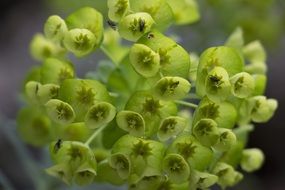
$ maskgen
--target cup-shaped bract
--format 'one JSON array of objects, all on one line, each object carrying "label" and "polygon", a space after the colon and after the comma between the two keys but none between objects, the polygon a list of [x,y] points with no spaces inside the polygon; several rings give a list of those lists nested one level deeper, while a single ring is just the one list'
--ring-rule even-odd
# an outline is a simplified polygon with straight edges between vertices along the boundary
[{"label": "cup-shaped bract", "polygon": [[50,99],[45,105],[46,110],[48,115],[50,118],[50,119],[59,124],[65,125],[68,124],[72,123],[75,118],[75,114],[73,108],[67,103],[57,99]]},{"label": "cup-shaped bract", "polygon": [[251,62],[265,62],[267,57],[265,50],[263,46],[260,42],[261,41],[253,41],[246,45],[243,49],[243,53],[246,59],[247,59]]},{"label": "cup-shaped bract", "polygon": [[51,141],[52,139],[52,132],[53,134],[52,124],[51,120],[39,109],[35,107],[26,107],[28,108],[23,108],[18,114],[17,118],[17,122],[19,133],[22,138],[26,142],[32,145],[37,146],[41,146],[45,145]]},{"label": "cup-shaped bract", "polygon": [[74,174],[74,179],[75,183],[81,186],[88,185],[92,183],[93,183],[95,176],[97,175],[96,170],[97,169],[95,164],[93,164],[93,165],[88,162],[86,162],[84,163],[78,167]]},{"label": "cup-shaped bract", "polygon": [[233,186],[237,184],[243,177],[244,176],[240,173],[234,170],[234,168],[230,165],[227,164],[223,162],[218,162],[213,169],[213,174],[219,177],[218,182],[219,185],[223,188],[230,186]]},{"label": "cup-shaped bract", "polygon": [[71,185],[72,181],[73,174],[72,173],[70,166],[69,167],[68,163],[62,163],[55,165],[46,169],[46,173],[61,180],[66,183],[66,184]]},{"label": "cup-shaped bract", "polygon": [[159,29],[159,30],[163,31],[169,27],[174,21],[173,13],[171,8],[167,2],[166,0],[143,0],[145,1],[137,0],[130,0],[130,7],[132,11],[137,12],[146,12],[150,14],[154,20],[156,24],[155,28]]},{"label": "cup-shaped bract", "polygon": [[116,169],[112,168],[109,163],[108,160],[104,160],[98,164],[97,175],[95,179],[95,182],[107,182],[113,185],[118,185],[116,186],[123,185],[125,182],[125,180],[121,178],[118,174]]},{"label": "cup-shaped bract", "polygon": [[217,143],[214,146],[214,148],[219,151],[226,151],[230,149],[236,142],[237,141],[236,136],[232,131],[231,129],[219,128],[219,135]]},{"label": "cup-shaped bract", "polygon": [[204,97],[200,102],[198,107],[195,111],[193,119],[193,125],[195,125],[200,119],[205,118],[213,119],[218,125],[221,128],[233,128],[236,122],[237,118],[237,111],[236,109],[231,103],[227,102],[216,103],[210,100],[206,97]]},{"label": "cup-shaped bract", "polygon": [[191,63],[190,62],[190,57],[188,52],[174,41],[170,38],[159,32],[154,30],[144,35],[138,42],[143,44],[149,47],[154,51],[158,53],[160,57],[160,69],[161,73],[165,76],[177,76],[185,78],[188,78]]},{"label": "cup-shaped bract", "polygon": [[202,119],[198,121],[193,128],[193,133],[198,140],[199,140],[202,145],[207,146],[212,146],[217,143],[219,136],[219,132],[217,123],[214,120],[210,119]]},{"label": "cup-shaped bract", "polygon": [[95,9],[90,7],[84,7],[79,9],[71,14],[65,19],[67,26],[69,30],[78,28],[79,29],[86,29],[93,33],[95,40],[93,44],[93,48],[96,49],[100,44],[102,42],[104,29],[103,26],[103,18],[102,14]]},{"label": "cup-shaped bract", "polygon": [[59,145],[59,141],[58,141],[56,142],[51,143],[50,148],[50,153],[51,157],[56,164],[63,163],[68,163],[68,164],[71,168],[71,172],[76,172],[80,167],[81,166],[86,163],[90,166],[95,170],[96,170],[97,163],[95,157],[94,152],[86,145],[81,142],[75,141],[61,141]]},{"label": "cup-shaped bract", "polygon": [[76,28],[70,30],[65,34],[63,42],[66,49],[73,53],[77,56],[80,57],[84,56],[88,54],[92,51],[94,47],[96,42],[96,38],[93,33],[90,30],[86,29],[82,29]]},{"label": "cup-shaped bract", "polygon": [[278,102],[274,99],[266,99],[266,97],[264,96],[257,96],[253,97],[248,100],[249,102],[248,106],[249,106],[250,111],[251,119],[255,122],[261,123],[266,122],[273,116],[278,106]]},{"label": "cup-shaped bract", "polygon": [[129,0],[108,0],[107,5],[108,3],[108,16],[112,21],[119,22],[126,14],[129,10]]},{"label": "cup-shaped bract", "polygon": [[138,73],[144,77],[146,77],[146,78],[155,76],[159,70],[160,66],[160,61],[159,54],[153,51],[153,50],[146,46],[142,44],[135,44],[131,47],[129,55],[130,61],[130,62],[137,73]]},{"label": "cup-shaped bract", "polygon": [[254,91],[255,87],[255,85],[254,78],[249,74],[245,72],[242,72],[235,75],[230,78],[231,86],[231,91],[233,95],[239,98],[246,98],[252,95]]},{"label": "cup-shaped bract", "polygon": [[258,170],[262,165],[264,161],[264,155],[262,151],[260,149],[256,148],[250,148],[252,149],[247,149],[243,150],[242,155],[241,163],[240,164],[242,169],[247,172],[252,172]]},{"label": "cup-shaped bract", "polygon": [[65,22],[60,16],[56,15],[53,15],[49,17],[45,23],[44,28],[44,33],[47,38],[52,40],[53,41],[57,43],[60,43],[62,40],[65,34],[68,30]]},{"label": "cup-shaped bract", "polygon": [[76,121],[80,121],[78,122],[84,121],[86,113],[87,113],[91,106],[92,106],[97,102],[103,101],[106,102],[110,102],[110,97],[108,92],[105,86],[101,83],[99,81],[86,79],[68,79],[63,82],[60,88],[58,98],[68,103],[73,107],[76,114]]},{"label": "cup-shaped bract", "polygon": [[170,181],[171,181],[174,183],[181,183],[186,182],[189,177],[190,173],[190,169],[187,162],[185,160],[181,155],[177,154],[168,154],[163,160],[163,169],[168,176]]},{"label": "cup-shaped bract", "polygon": [[190,179],[190,183],[191,187],[196,188],[202,189],[206,189],[212,186],[218,181],[218,177],[217,176],[210,173],[197,171],[198,170],[192,170],[191,172]]},{"label": "cup-shaped bract", "polygon": [[188,163],[191,169],[192,168],[201,171],[205,170],[210,164],[212,162],[213,154],[212,150],[209,148],[204,146],[193,136],[186,134],[185,134],[176,138],[169,147],[167,151],[167,153],[175,153],[181,155]]},{"label": "cup-shaped bract", "polygon": [[221,102],[227,99],[230,94],[231,90],[231,85],[227,71],[222,67],[214,67],[208,74],[206,78],[205,85],[206,94],[209,99],[215,102]]},{"label": "cup-shaped bract", "polygon": [[130,160],[127,155],[120,153],[115,153],[110,156],[109,161],[110,166],[117,171],[118,175],[123,179],[127,179],[129,177],[131,170],[131,164]]},{"label": "cup-shaped bract", "polygon": [[213,47],[208,49],[204,51],[200,57],[199,62],[197,73],[196,88],[196,94],[202,97],[206,94],[206,89],[205,82],[209,72],[215,67],[220,66],[218,67],[223,67],[227,72],[230,78],[232,75],[242,72],[244,68],[244,63],[242,58],[238,52],[238,51],[233,48],[222,46],[218,47]]},{"label": "cup-shaped bract", "polygon": [[122,38],[123,38],[130,41],[136,41],[142,36],[146,33],[150,31],[154,23],[154,21],[152,17],[148,13],[144,12],[140,12],[136,13],[130,14],[121,19],[121,20],[119,23],[118,30]]},{"label": "cup-shaped bract", "polygon": [[171,138],[174,137],[180,133],[184,130],[187,124],[187,120],[185,118],[177,116],[170,116],[164,119],[163,119],[158,129],[157,136],[160,141],[166,141]]},{"label": "cup-shaped bract", "polygon": [[61,84],[64,80],[74,78],[74,69],[72,64],[68,62],[64,61],[54,58],[49,58],[45,60],[41,67],[41,72],[40,70],[41,78],[41,83],[43,84],[47,84],[51,83],[56,84]]},{"label": "cup-shaped bract", "polygon": [[63,130],[62,131],[62,140],[74,141],[78,141],[82,142],[86,141],[89,136],[91,132],[92,131],[88,128],[86,126],[84,122],[78,122],[76,123],[72,123],[68,125],[64,126]]},{"label": "cup-shaped bract", "polygon": [[58,94],[58,93],[60,86],[56,84],[44,84],[39,87],[37,95],[38,95],[38,98],[41,104],[44,104],[51,99],[53,99],[57,98]]},{"label": "cup-shaped bract", "polygon": [[50,57],[60,57],[64,55],[65,54],[65,50],[57,44],[56,44],[51,41],[47,39],[41,34],[36,34],[33,38],[30,44],[30,51],[33,58],[39,61],[42,61]]},{"label": "cup-shaped bract", "polygon": [[37,103],[38,102],[38,98],[39,88],[42,86],[41,83],[34,81],[30,81],[26,83],[25,86],[25,95],[27,96],[28,100],[34,103]]},{"label": "cup-shaped bract", "polygon": [[101,127],[105,125],[113,120],[116,114],[116,108],[111,104],[107,102],[100,102],[96,103],[91,107],[90,108],[86,114],[85,119],[86,126],[91,129],[93,129]]},{"label": "cup-shaped bract", "polygon": [[145,131],[145,123],[143,117],[138,113],[133,111],[123,110],[118,113],[116,117],[116,121],[118,126],[119,127],[125,131],[126,131],[131,135],[139,137],[143,136]]},{"label": "cup-shaped bract", "polygon": [[164,77],[157,81],[157,82],[154,87],[154,91],[157,97],[158,97],[163,100],[175,100],[182,99],[187,95],[191,88],[191,84],[185,79],[181,77]]},{"label": "cup-shaped bract", "polygon": [[175,20],[175,24],[179,25],[183,25],[190,24],[199,20],[200,18],[200,14],[198,8],[198,4],[196,0],[167,0],[167,2],[170,6],[173,12]]},{"label": "cup-shaped bract", "polygon": [[150,136],[156,133],[162,119],[169,116],[174,115],[176,115],[177,111],[177,107],[176,106],[173,102],[160,100],[151,94],[151,92],[147,91],[137,91],[130,97],[126,105],[125,109],[128,110],[134,111],[141,114],[143,117],[145,121],[145,134],[146,136]]}]

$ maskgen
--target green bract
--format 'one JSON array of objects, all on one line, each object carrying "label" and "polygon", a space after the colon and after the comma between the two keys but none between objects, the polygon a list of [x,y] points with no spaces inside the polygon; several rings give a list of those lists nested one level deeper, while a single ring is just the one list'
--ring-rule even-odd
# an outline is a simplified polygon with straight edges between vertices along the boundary
[{"label": "green bract", "polygon": [[52,40],[58,43],[60,43],[64,36],[67,31],[67,27],[64,20],[58,16],[57,15],[53,15],[48,18],[44,26],[44,33],[47,38]]},{"label": "green bract", "polygon": [[96,41],[96,38],[92,32],[86,29],[72,29],[67,32],[64,38],[64,39],[63,43],[67,50],[71,51],[73,53],[77,56],[83,56],[91,52],[92,51]]},{"label": "green bract", "polygon": [[[88,31],[88,38],[92,39],[92,43],[93,47],[92,48],[96,49],[100,44],[102,42],[103,36],[103,18],[100,12],[99,13],[96,9],[89,7],[85,7],[76,11],[71,14],[65,19],[67,26],[69,30],[76,29],[86,29],[92,33],[94,37],[90,37],[92,36]],[[90,45],[92,44],[89,41]],[[94,39],[91,38],[96,38]]]},{"label": "green bract", "polygon": [[119,26],[119,32],[121,36],[122,37],[130,41],[136,41],[142,36],[146,33],[150,31],[154,23],[154,21],[153,19],[148,13],[144,12],[140,12],[138,13],[130,14],[125,17],[120,21]]},{"label": "green bract", "polygon": [[191,86],[191,85],[188,81],[183,78],[179,77],[163,77],[155,84],[154,88],[154,92],[157,96],[163,100],[172,100],[181,99],[185,97],[190,90]]},{"label": "green bract", "polygon": [[215,102],[220,102],[226,100],[227,98],[230,94],[231,85],[229,79],[228,73],[227,72],[224,68],[220,67],[214,67],[208,74],[206,78],[205,86],[206,90],[206,94],[210,100],[214,101]]},{"label": "green bract", "polygon": [[138,136],[139,137],[144,135],[145,129],[145,123],[143,117],[138,113],[131,111],[124,110],[120,112],[119,112],[116,117],[117,125],[122,129],[126,131],[130,134],[134,136]]},{"label": "green bract", "polygon": [[252,93],[253,95],[254,87],[255,89],[254,79],[251,75],[245,72],[241,72],[243,73],[239,73],[230,78],[230,80],[232,87],[232,94],[236,96],[236,97],[243,98],[249,97]]},{"label": "green bract", "polygon": [[68,124],[72,122],[75,118],[75,114],[72,107],[69,104],[57,99],[50,99],[45,105],[47,113],[52,120],[57,123],[62,124]]},{"label": "green bract", "polygon": [[111,20],[116,22],[120,21],[123,16],[125,16],[125,15],[129,9],[129,0],[108,0],[108,8],[109,8],[108,12],[108,16]]},{"label": "green bract", "polygon": [[159,64],[160,59],[159,54],[158,54],[153,51],[148,47],[142,44],[134,44],[130,50],[129,59],[130,57],[130,62],[135,70],[136,72],[145,77],[151,77],[156,75],[159,70],[160,66],[160,62]]},{"label": "green bract", "polygon": [[[266,122],[274,115],[279,103],[264,96],[267,79],[266,50],[258,40],[245,44],[241,27],[236,29],[222,46],[208,48],[201,55],[194,51],[190,53],[176,42],[196,44],[186,38],[181,38],[175,34],[176,30],[172,28],[165,33],[172,35],[166,36],[164,32],[172,24],[183,25],[195,22],[200,18],[197,0],[107,0],[99,3],[105,3],[109,18],[105,18],[107,29],[103,27],[103,15],[92,7],[84,7],[73,12],[64,19],[56,15],[50,16],[44,24],[43,34],[35,34],[30,46],[32,56],[43,63],[32,68],[25,79],[22,88],[22,94],[25,107],[18,114],[17,123],[20,136],[29,144],[36,146],[49,146],[49,153],[54,164],[45,170],[48,174],[57,178],[69,185],[85,186],[94,183],[109,183],[113,185],[127,187],[131,190],[206,190],[217,184],[223,189],[236,185],[244,176],[238,171],[239,167],[246,172],[252,172],[260,168],[264,161],[264,156],[261,150],[254,148],[247,148],[249,133],[255,128],[251,122],[257,123]],[[84,76],[80,71],[77,78],[75,68],[82,66],[75,62],[85,62],[85,57],[96,51],[100,50],[110,60],[93,60],[94,56],[89,56],[88,60],[95,65],[96,71],[91,70]],[[70,56],[67,52],[74,54],[77,58]]]},{"label": "green bract", "polygon": [[222,46],[220,47],[216,47],[210,48],[203,52],[200,58],[197,74],[197,84],[196,82],[197,87],[197,91],[196,93],[200,96],[204,96],[206,92],[206,89],[205,82],[209,72],[215,67],[219,66],[224,68],[230,77],[233,75],[243,71],[244,64],[242,59],[238,52],[235,49],[227,47]]},{"label": "green bract", "polygon": [[105,125],[111,121],[112,121],[116,114],[116,109],[114,106],[109,103],[105,102],[99,102],[92,106],[88,111],[85,117],[85,120],[86,126],[92,129],[96,128],[101,127],[104,125]]}]

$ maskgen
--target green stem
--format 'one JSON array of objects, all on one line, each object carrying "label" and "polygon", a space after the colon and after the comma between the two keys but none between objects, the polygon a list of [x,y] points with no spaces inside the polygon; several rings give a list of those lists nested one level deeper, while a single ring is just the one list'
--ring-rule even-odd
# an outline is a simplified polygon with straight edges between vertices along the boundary
[{"label": "green stem", "polygon": [[118,66],[119,65],[115,59],[106,48],[102,45],[101,44],[100,48],[106,56],[110,58],[115,65]]},{"label": "green stem", "polygon": [[116,98],[120,95],[117,93],[113,92],[109,92],[109,95],[112,97]]},{"label": "green stem", "polygon": [[202,98],[198,97],[195,93],[190,93],[185,97],[188,99],[198,99],[198,100]]},{"label": "green stem", "polygon": [[197,105],[196,104],[184,101],[176,100],[175,103],[186,106],[193,108],[197,108],[199,106]]},{"label": "green stem", "polygon": [[101,127],[98,129],[94,131],[94,132],[88,139],[84,144],[88,146],[89,146],[90,143],[95,139],[97,135],[99,135],[101,131],[103,131],[106,127],[108,125],[104,125],[106,126]]}]

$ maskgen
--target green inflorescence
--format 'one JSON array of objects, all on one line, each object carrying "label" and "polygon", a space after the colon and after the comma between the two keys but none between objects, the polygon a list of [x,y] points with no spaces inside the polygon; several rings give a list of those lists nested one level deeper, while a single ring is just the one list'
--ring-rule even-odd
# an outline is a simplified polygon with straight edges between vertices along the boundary
[{"label": "green inflorescence", "polygon": [[[23,95],[26,105],[19,113],[17,120],[19,132],[24,141],[34,146],[42,147],[49,145],[50,155],[54,164],[46,172],[70,185],[75,184],[82,186],[94,183],[108,183],[119,186],[126,184],[130,190],[180,190],[189,190],[208,189],[216,184],[224,188],[235,186],[243,177],[239,169],[250,173],[259,169],[264,161],[264,155],[259,148],[246,149],[249,133],[253,128],[253,123],[263,123],[272,118],[279,104],[275,99],[269,99],[263,95],[266,84],[266,55],[261,43],[256,41],[244,45],[241,29],[236,30],[224,45],[207,49],[200,55],[188,52],[174,40],[163,33],[172,24],[180,25],[196,22],[200,16],[196,0],[108,0],[108,23],[112,23],[112,29],[104,29],[102,13],[91,7],[84,7],[72,13],[65,19],[55,15],[48,18],[44,28],[44,34],[35,34],[30,47],[32,56],[43,63],[29,73],[23,89]],[[87,77],[77,78],[73,63],[69,59],[72,53],[78,58],[86,56],[98,49],[102,50],[111,61],[104,60],[97,65],[97,71],[88,73]],[[133,44],[121,43],[122,39],[129,40]]]}]

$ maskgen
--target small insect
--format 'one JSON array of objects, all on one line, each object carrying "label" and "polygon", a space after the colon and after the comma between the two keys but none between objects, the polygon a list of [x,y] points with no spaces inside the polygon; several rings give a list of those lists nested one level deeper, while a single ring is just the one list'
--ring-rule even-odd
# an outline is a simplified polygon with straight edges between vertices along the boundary
[{"label": "small insect", "polygon": [[143,31],[145,27],[145,20],[141,19],[139,21],[139,31],[142,32],[143,32]]},{"label": "small insect", "polygon": [[149,33],[147,36],[148,39],[150,39],[154,38],[154,34],[153,33]]},{"label": "small insect", "polygon": [[117,24],[114,22],[110,20],[107,20],[108,25],[114,30],[117,30]]},{"label": "small insect", "polygon": [[54,153],[57,153],[59,149],[60,149],[62,144],[62,140],[61,139],[57,139],[59,140],[55,143],[54,147],[54,151],[53,149]]}]

